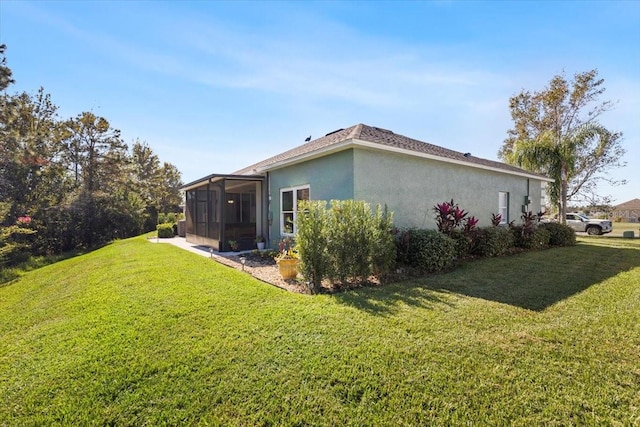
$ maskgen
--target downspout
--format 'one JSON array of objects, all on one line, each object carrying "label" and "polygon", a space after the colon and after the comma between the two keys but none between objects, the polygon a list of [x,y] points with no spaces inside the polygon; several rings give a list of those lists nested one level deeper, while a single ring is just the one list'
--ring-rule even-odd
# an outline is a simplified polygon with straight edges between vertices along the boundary
[{"label": "downspout", "polygon": [[529,212],[530,194],[530,180],[531,179],[527,178],[527,182],[526,201],[526,208],[527,214]]},{"label": "downspout", "polygon": [[271,209],[271,193],[270,178],[270,174],[267,170],[266,174],[264,194],[265,194],[264,198],[266,207],[265,214],[263,214],[263,224],[265,224],[264,218],[266,217],[266,247],[271,249],[271,233],[272,219],[273,217]]}]

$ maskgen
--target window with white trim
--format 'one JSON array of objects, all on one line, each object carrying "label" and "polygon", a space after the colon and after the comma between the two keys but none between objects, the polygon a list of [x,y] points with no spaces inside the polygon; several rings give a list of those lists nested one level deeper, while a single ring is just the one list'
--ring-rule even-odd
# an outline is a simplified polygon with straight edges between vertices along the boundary
[{"label": "window with white trim", "polygon": [[501,216],[501,220],[500,225],[504,225],[508,224],[509,220],[508,216],[509,212],[508,206],[509,206],[509,192],[499,192],[498,212]]},{"label": "window with white trim", "polygon": [[295,187],[282,189],[281,188],[280,195],[281,208],[280,221],[280,226],[281,234],[286,235],[292,235],[296,232],[295,227],[298,211],[298,203],[303,200],[309,200],[309,185]]}]

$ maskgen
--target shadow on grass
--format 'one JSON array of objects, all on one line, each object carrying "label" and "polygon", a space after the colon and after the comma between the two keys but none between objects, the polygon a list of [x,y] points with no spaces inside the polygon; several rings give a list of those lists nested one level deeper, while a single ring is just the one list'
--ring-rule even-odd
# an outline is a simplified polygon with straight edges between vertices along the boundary
[{"label": "shadow on grass", "polygon": [[366,289],[335,296],[339,301],[376,314],[390,314],[397,310],[399,301],[408,305],[428,308],[439,302],[444,302],[441,292],[454,293],[506,304],[534,311],[541,311],[554,304],[618,274],[640,266],[640,243],[622,240],[606,239],[606,241],[585,240],[575,246],[523,253],[518,255],[467,262],[452,272],[430,276],[373,290]]},{"label": "shadow on grass", "polygon": [[6,267],[0,270],[0,287],[8,286],[12,284],[25,273],[31,271],[68,259],[83,255],[106,246],[105,244],[89,249],[78,249],[54,255],[39,256],[31,257],[27,260],[14,266]]},{"label": "shadow on grass", "polygon": [[451,304],[438,292],[424,287],[417,281],[408,281],[399,283],[389,284],[373,288],[369,287],[333,294],[334,298],[339,302],[365,311],[375,315],[391,315],[402,309],[403,305],[428,309],[432,308],[437,304]]}]

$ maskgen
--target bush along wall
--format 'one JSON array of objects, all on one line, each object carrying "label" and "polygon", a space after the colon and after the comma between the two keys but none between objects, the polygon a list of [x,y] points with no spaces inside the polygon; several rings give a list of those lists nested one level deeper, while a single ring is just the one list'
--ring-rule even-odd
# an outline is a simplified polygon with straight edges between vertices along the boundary
[{"label": "bush along wall", "polygon": [[522,225],[509,225],[513,233],[516,246],[525,249],[542,249],[549,246],[550,238],[550,232],[539,226],[538,217],[530,211],[521,215]]},{"label": "bush along wall", "polygon": [[326,279],[337,287],[343,287],[361,283],[367,280],[369,276],[375,275],[382,279],[394,267],[396,255],[392,231],[392,215],[379,205],[373,212],[369,204],[362,201],[348,200],[333,200],[328,207],[326,201],[307,201],[300,204],[296,227],[296,246],[300,259],[300,272],[308,283],[312,292],[316,292],[320,289],[322,281]]},{"label": "bush along wall", "polygon": [[297,223],[296,248],[300,258],[299,270],[307,282],[312,293],[320,291],[323,281],[328,281],[336,288],[353,286],[366,281],[372,274],[383,280],[398,264],[406,266],[415,273],[435,273],[451,269],[459,260],[471,257],[494,257],[509,254],[516,248],[534,250],[557,246],[575,245],[576,241],[575,231],[568,226],[556,223],[539,223],[539,216],[529,212],[522,215],[520,224],[501,225],[502,219],[499,214],[492,214],[491,226],[478,228],[478,220],[461,208],[452,200],[438,204],[433,209],[438,229],[412,229],[398,230],[393,228],[392,214],[378,206],[374,212],[366,202],[352,200],[340,201],[334,200],[329,203],[322,201],[306,201],[301,203]]},{"label": "bush along wall", "polygon": [[410,229],[397,232],[396,242],[398,255],[398,261],[422,272],[430,273],[437,272],[453,267],[457,251],[456,246],[456,241],[450,237],[436,230],[422,229]]},{"label": "bush along wall", "polygon": [[480,228],[478,235],[477,247],[475,254],[484,257],[494,257],[503,255],[508,253],[515,243],[514,235],[510,229],[506,227],[494,226]]},{"label": "bush along wall", "polygon": [[564,224],[558,223],[542,223],[538,226],[548,231],[550,235],[549,240],[549,244],[552,246],[572,246],[576,244],[576,239],[575,230],[568,226]]},{"label": "bush along wall", "polygon": [[453,267],[456,261],[470,256],[489,257],[501,256],[512,252],[515,247],[528,250],[542,249],[551,246],[575,245],[575,232],[568,226],[554,223],[544,224],[539,222],[540,215],[527,212],[521,216],[521,224],[501,225],[502,217],[498,214],[491,214],[491,226],[480,228],[476,227],[478,220],[456,204],[453,200],[438,204],[433,207],[438,230],[411,229],[396,231],[397,262],[420,271],[431,273],[440,271]]},{"label": "bush along wall", "polygon": [[438,204],[432,208],[435,213],[435,217],[439,232],[446,235],[455,241],[456,256],[461,258],[467,256],[475,250],[478,237],[477,229],[478,219],[473,216],[469,216],[468,212],[462,209],[451,198],[451,201]]}]

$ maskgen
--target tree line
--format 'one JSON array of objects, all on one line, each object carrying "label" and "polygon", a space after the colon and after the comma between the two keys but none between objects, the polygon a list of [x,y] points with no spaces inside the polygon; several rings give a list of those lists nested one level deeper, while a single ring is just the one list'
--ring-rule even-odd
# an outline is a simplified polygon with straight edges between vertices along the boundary
[{"label": "tree line", "polygon": [[112,127],[108,120],[89,111],[82,112],[75,117],[63,119],[58,116],[57,107],[42,87],[34,95],[26,92],[10,94],[6,91],[14,82],[11,69],[7,66],[5,54],[6,45],[0,45],[0,174],[0,266],[17,262],[32,254],[51,254],[81,248],[91,248],[118,238],[125,238],[155,229],[159,213],[178,212],[181,199],[179,188],[182,184],[180,173],[174,165],[160,160],[147,143],[137,140],[130,147],[123,141],[120,131]]}]

